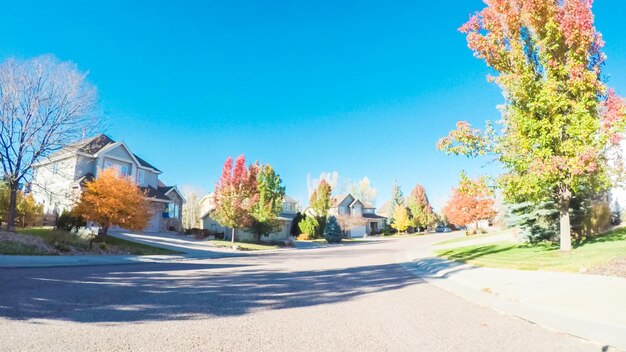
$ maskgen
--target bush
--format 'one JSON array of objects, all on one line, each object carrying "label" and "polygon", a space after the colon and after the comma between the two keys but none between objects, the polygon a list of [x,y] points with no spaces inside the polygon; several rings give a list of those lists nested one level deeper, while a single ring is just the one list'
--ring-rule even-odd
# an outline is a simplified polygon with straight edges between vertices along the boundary
[{"label": "bush", "polygon": [[72,212],[64,211],[59,217],[57,221],[57,229],[66,231],[70,232],[75,231],[82,227],[86,226],[86,222],[81,215],[74,215]]},{"label": "bush", "polygon": [[54,247],[58,250],[64,252],[69,252],[71,249],[71,247],[76,247],[84,249],[89,248],[89,241],[82,237],[70,232],[62,230],[53,230],[46,236],[45,241]]},{"label": "bush", "polygon": [[305,233],[303,233],[297,236],[297,240],[304,240],[304,241],[308,240],[312,240],[313,238],[314,237],[310,235]]},{"label": "bush", "polygon": [[318,221],[315,217],[311,216],[307,216],[304,220],[301,221],[299,225],[300,227],[300,233],[305,234],[310,235],[311,239],[315,238],[317,231],[318,233],[319,225]]},{"label": "bush", "polygon": [[338,223],[337,224],[337,220],[334,216],[330,216],[326,222],[326,225],[323,232],[325,240],[329,243],[340,243],[342,240],[342,231]]}]

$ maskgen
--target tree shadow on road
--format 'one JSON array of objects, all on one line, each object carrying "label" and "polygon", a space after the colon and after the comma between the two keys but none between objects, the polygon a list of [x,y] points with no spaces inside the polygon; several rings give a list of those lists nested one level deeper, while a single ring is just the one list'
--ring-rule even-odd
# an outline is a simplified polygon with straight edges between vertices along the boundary
[{"label": "tree shadow on road", "polygon": [[331,304],[346,301],[362,295],[400,289],[423,281],[408,272],[398,265],[391,264],[324,270],[294,271],[274,271],[260,270],[240,265],[229,265],[194,263],[131,265],[114,267],[64,268],[69,270],[26,270],[0,273],[0,317],[16,320],[41,319],[63,320],[79,322],[131,322],[204,318],[208,316],[240,316],[259,310],[273,310]]}]

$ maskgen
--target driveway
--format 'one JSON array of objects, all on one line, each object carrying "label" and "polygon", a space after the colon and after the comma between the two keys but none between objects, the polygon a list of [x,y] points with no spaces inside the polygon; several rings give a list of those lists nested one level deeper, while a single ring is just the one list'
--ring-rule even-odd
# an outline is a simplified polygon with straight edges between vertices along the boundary
[{"label": "driveway", "polygon": [[244,256],[180,261],[175,263],[60,268],[0,269],[0,351],[281,351],[601,351],[601,346],[567,335],[549,331],[532,324],[465,301],[416,277],[396,262],[398,252],[444,239],[450,235],[432,235],[416,238],[396,239],[364,244],[315,249],[278,251],[267,254],[256,253]]}]

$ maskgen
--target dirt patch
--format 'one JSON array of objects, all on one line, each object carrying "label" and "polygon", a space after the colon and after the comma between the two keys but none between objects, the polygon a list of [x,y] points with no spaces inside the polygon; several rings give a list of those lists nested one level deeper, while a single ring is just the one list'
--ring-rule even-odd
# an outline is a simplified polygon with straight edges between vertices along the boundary
[{"label": "dirt patch", "polygon": [[626,278],[626,256],[624,257],[620,257],[612,260],[602,265],[591,268],[586,273],[592,274],[610,276],[614,276]]},{"label": "dirt patch", "polygon": [[0,231],[0,242],[5,241],[16,242],[28,246],[35,247],[41,254],[69,256],[76,255],[126,255],[130,253],[108,244],[103,246],[99,243],[94,243],[92,249],[78,247],[70,245],[63,245],[63,251],[39,237],[25,234]]}]

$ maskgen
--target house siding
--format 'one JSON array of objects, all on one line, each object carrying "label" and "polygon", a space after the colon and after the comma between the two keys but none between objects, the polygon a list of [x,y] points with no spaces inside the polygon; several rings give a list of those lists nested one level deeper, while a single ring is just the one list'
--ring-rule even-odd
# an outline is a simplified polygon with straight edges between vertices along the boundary
[{"label": "house siding", "polygon": [[31,185],[31,191],[35,200],[44,206],[44,213],[61,213],[62,211],[71,209],[76,199],[76,194],[71,188],[72,184],[75,179],[76,162],[77,158],[73,156],[64,159],[42,165],[42,166],[35,168],[35,173]]}]

